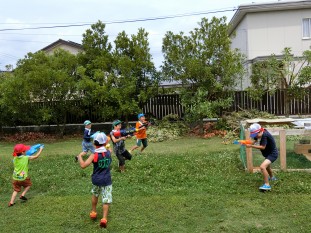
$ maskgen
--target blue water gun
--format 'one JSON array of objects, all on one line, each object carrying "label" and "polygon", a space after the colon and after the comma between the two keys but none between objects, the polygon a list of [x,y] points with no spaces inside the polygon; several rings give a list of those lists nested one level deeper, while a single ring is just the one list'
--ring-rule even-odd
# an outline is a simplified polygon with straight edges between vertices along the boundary
[{"label": "blue water gun", "polygon": [[40,147],[44,147],[44,145],[42,144],[36,144],[32,146],[31,147],[27,152],[26,150],[26,155],[29,156],[30,156],[36,153]]}]

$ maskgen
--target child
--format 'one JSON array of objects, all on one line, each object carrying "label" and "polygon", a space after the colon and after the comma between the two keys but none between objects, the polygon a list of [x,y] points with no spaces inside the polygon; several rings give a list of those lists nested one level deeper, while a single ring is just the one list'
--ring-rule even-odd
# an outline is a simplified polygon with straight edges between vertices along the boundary
[{"label": "child", "polygon": [[148,146],[146,130],[147,130],[147,126],[144,114],[142,113],[140,114],[138,114],[138,121],[136,122],[136,126],[135,128],[140,130],[135,134],[135,135],[137,139],[136,141],[136,145],[131,148],[130,152],[138,148],[142,145],[143,145],[140,150],[142,153],[144,149]]},{"label": "child", "polygon": [[122,128],[121,127],[122,122],[119,120],[115,120],[112,124],[113,130],[110,132],[110,136],[113,144],[113,148],[114,152],[118,159],[119,163],[119,170],[120,172],[124,172],[125,170],[125,160],[131,160],[132,156],[125,148],[125,141],[128,136],[126,137],[118,136],[120,137],[114,136],[114,132],[118,131]]},{"label": "child", "polygon": [[[94,154],[95,150],[94,146],[91,140],[91,129],[92,125],[91,121],[87,120],[83,122],[85,127],[83,136],[82,147],[82,152],[79,154],[82,156],[86,155],[88,151],[89,151]],[[76,163],[78,160],[78,156],[75,156]]]},{"label": "child", "polygon": [[86,168],[93,162],[93,167],[92,182],[93,186],[91,191],[92,193],[92,210],[90,214],[90,218],[94,220],[97,218],[96,206],[98,202],[98,198],[100,194],[102,195],[103,211],[103,217],[100,222],[100,226],[106,228],[107,226],[107,221],[109,206],[112,202],[112,182],[110,170],[110,165],[112,161],[110,151],[105,148],[105,144],[107,143],[107,136],[103,133],[98,133],[94,139],[94,144],[96,148],[94,153],[92,153],[84,162],[81,152],[78,156],[78,160],[82,169]]},{"label": "child", "polygon": [[13,184],[13,191],[10,202],[9,201],[8,207],[12,207],[15,203],[15,199],[17,195],[21,190],[21,187],[25,188],[20,197],[21,200],[26,201],[28,200],[25,196],[28,191],[32,185],[32,183],[29,176],[28,175],[28,168],[29,160],[32,160],[38,158],[41,153],[43,146],[42,146],[36,154],[37,155],[30,156],[26,156],[26,151],[30,149],[30,146],[27,146],[23,144],[17,144],[14,148],[13,157],[14,155],[13,164],[14,164],[13,179],[12,186]]},{"label": "child", "polygon": [[269,183],[269,180],[276,180],[272,173],[272,170],[270,165],[278,158],[278,149],[277,149],[275,141],[272,135],[265,129],[261,127],[258,123],[255,123],[250,126],[250,136],[255,139],[255,143],[259,138],[260,140],[260,145],[255,145],[253,144],[245,145],[250,148],[255,148],[261,150],[262,155],[266,158],[265,159],[260,166],[261,171],[263,174],[264,180],[264,184],[258,189],[263,190],[271,190],[271,187]]}]

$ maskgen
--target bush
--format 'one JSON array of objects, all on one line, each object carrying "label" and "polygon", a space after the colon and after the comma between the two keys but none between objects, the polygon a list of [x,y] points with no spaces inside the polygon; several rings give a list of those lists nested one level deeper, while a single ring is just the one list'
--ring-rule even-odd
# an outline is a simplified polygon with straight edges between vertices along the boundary
[{"label": "bush", "polygon": [[171,114],[164,117],[163,117],[162,121],[159,121],[155,123],[157,124],[148,128],[148,140],[151,142],[160,142],[166,140],[174,140],[179,138],[183,136],[189,132],[189,128],[184,122],[179,119],[178,115],[175,115]]}]

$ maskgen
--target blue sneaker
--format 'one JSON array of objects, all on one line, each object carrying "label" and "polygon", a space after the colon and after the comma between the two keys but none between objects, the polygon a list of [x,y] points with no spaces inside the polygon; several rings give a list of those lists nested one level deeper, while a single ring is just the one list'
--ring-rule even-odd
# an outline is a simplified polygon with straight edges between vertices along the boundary
[{"label": "blue sneaker", "polygon": [[276,181],[277,179],[274,175],[271,179],[269,176],[269,181]]},{"label": "blue sneaker", "polygon": [[258,188],[261,190],[271,190],[271,186],[269,185],[263,184],[265,185],[263,185],[260,187]]}]

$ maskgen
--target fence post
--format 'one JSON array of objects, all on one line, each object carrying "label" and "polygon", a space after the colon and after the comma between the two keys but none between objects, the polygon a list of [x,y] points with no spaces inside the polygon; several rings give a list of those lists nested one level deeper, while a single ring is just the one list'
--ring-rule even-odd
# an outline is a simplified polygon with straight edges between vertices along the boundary
[{"label": "fence post", "polygon": [[[246,147],[246,153],[247,169],[249,173],[253,173],[253,163],[252,148],[250,148]],[[246,140],[250,139],[250,134],[249,130],[246,130],[245,128],[245,138]]]},{"label": "fence post", "polygon": [[282,171],[286,171],[286,132],[285,130],[281,130],[279,131],[280,143],[280,166]]}]

